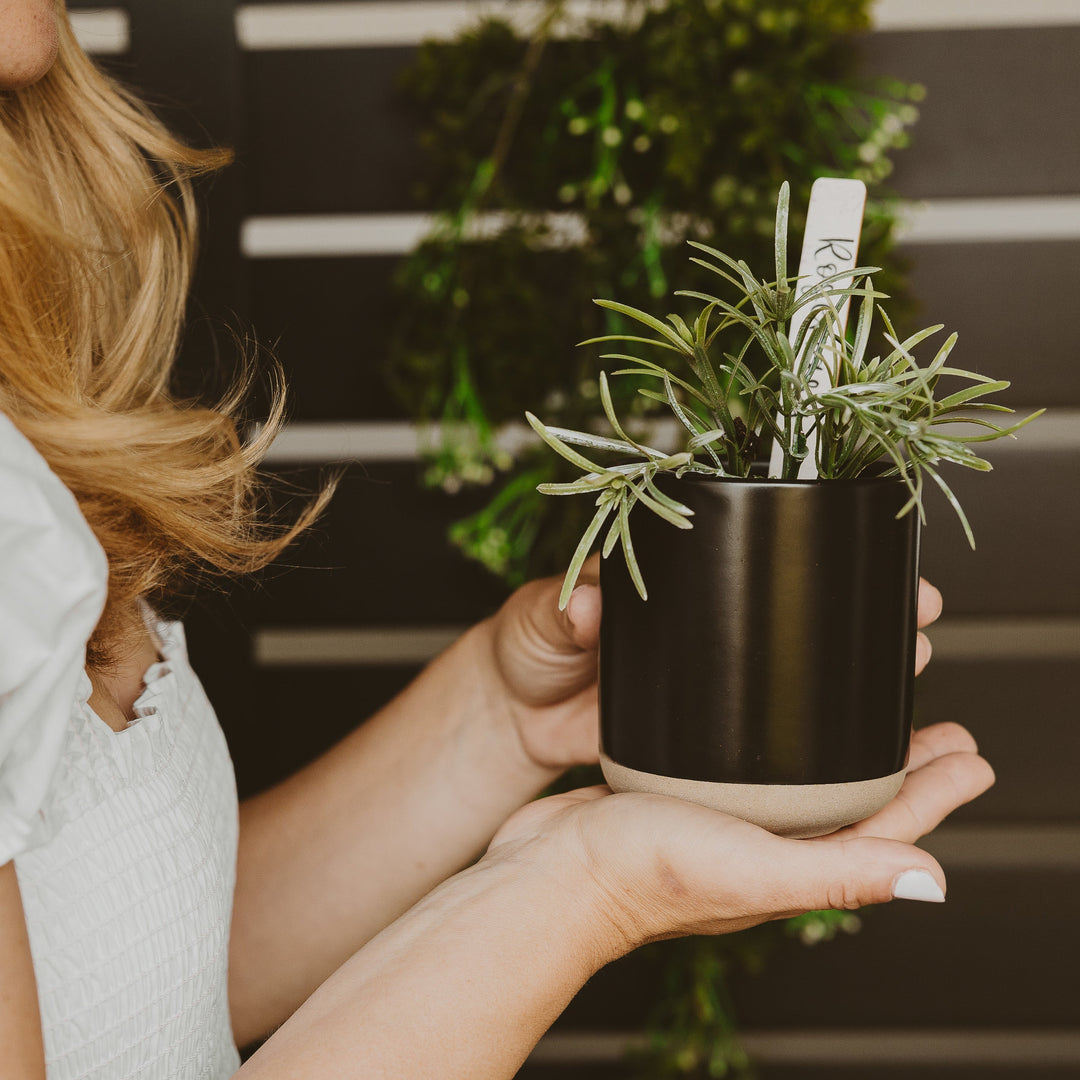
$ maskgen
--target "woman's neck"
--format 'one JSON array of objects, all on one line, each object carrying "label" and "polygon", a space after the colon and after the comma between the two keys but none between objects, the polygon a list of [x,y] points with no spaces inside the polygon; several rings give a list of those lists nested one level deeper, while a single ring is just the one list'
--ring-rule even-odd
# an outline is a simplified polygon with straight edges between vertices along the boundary
[{"label": "woman's neck", "polygon": [[139,617],[138,623],[115,651],[115,660],[105,668],[87,668],[93,690],[89,700],[90,707],[100,719],[115,731],[122,731],[134,717],[133,705],[144,689],[144,678],[148,668],[161,659],[161,644]]}]

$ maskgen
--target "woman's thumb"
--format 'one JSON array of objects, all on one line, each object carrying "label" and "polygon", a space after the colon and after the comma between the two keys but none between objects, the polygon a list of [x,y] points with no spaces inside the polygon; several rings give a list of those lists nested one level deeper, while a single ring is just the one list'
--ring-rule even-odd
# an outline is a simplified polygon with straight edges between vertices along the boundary
[{"label": "woman's thumb", "polygon": [[806,910],[830,908],[850,910],[868,905],[884,903],[894,899],[907,899],[941,903],[945,900],[946,881],[942,868],[932,856],[917,847],[898,841],[880,838],[862,837],[832,841],[825,839],[815,842],[791,841],[801,847],[800,872],[795,879],[805,891],[799,906]]},{"label": "woman's thumb", "polygon": [[578,647],[588,649],[595,648],[599,638],[601,611],[601,598],[599,585],[589,583],[584,583],[577,586],[570,597],[565,615],[569,625],[568,636]]}]

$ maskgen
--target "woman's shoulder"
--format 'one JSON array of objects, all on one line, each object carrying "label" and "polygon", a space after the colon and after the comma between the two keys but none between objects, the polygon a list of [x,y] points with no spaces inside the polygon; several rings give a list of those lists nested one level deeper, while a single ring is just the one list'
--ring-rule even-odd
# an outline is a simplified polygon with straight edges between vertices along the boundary
[{"label": "woman's shoulder", "polygon": [[77,501],[10,419],[0,412],[0,865],[41,839],[41,815],[61,756],[84,673],[86,643],[103,611],[107,586],[107,562],[103,551],[79,510]]},{"label": "woman's shoulder", "polygon": [[16,574],[33,566],[44,567],[49,558],[61,557],[62,562],[55,566],[58,577],[46,573],[40,582],[47,596],[53,584],[68,583],[74,574],[83,575],[96,592],[104,593],[107,577],[107,563],[104,552],[82,514],[75,498],[32,444],[6,415],[0,411],[0,590],[11,585]]}]

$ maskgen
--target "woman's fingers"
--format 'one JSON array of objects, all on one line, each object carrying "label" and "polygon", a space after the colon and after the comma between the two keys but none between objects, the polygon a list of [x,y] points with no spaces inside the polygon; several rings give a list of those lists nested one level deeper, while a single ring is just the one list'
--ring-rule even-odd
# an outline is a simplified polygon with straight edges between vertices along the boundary
[{"label": "woman's fingers", "polygon": [[995,777],[991,766],[982,758],[972,752],[954,752],[933,758],[921,767],[909,773],[898,795],[876,814],[835,834],[844,837],[881,837],[912,843],[933,830],[947,816],[958,807],[974,799],[993,785]]},{"label": "woman's fingers", "polygon": [[920,578],[918,592],[917,624],[921,628],[933,623],[941,614],[943,601],[940,593],[937,588],[924,579]]},{"label": "woman's fingers", "polygon": [[931,855],[906,843],[879,837],[841,837],[835,835],[820,843],[809,844],[804,841],[786,841],[791,845],[784,859],[788,879],[795,891],[790,905],[785,904],[783,914],[826,908],[853,910],[866,905],[884,903],[895,898],[919,899],[939,902],[944,899],[946,885],[944,871]]},{"label": "woman's fingers", "polygon": [[932,648],[931,643],[927,636],[921,632],[917,632],[916,639],[915,662],[915,674],[918,675],[923,671],[929,662],[932,654]]},{"label": "woman's fingers", "polygon": [[[940,616],[942,609],[942,596],[935,586],[920,577],[918,591],[917,623],[920,628],[928,626]],[[927,636],[920,632],[916,637],[915,675],[920,674],[929,662],[932,652],[932,645]]]},{"label": "woman's fingers", "polygon": [[601,613],[601,595],[599,585],[594,583],[580,583],[572,593],[564,615],[569,624],[568,636],[579,648],[589,650],[595,648],[599,640]]},{"label": "woman's fingers", "polygon": [[[703,833],[693,849],[692,869],[679,874],[670,871],[679,861],[669,856],[662,861],[672,888],[646,888],[646,897],[664,896],[674,911],[684,910],[688,916],[679,928],[684,934],[733,932],[759,923],[826,908],[849,910],[902,898],[942,902],[946,886],[944,872],[932,855],[908,844],[885,838],[832,836],[817,842],[784,839],[716,814],[713,835]],[[657,936],[671,936],[663,922],[664,915],[654,909],[639,909],[646,915],[660,916]],[[628,883],[617,895],[631,892],[634,886]]]},{"label": "woman's fingers", "polygon": [[909,773],[921,768],[932,759],[953,753],[977,753],[978,748],[974,738],[967,729],[957,723],[943,722],[920,729],[914,732],[911,739],[908,767]]}]

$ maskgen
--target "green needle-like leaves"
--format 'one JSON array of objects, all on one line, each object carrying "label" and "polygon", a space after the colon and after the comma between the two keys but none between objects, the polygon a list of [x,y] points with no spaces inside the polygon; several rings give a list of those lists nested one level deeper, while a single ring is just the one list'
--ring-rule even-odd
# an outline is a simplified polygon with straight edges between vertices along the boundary
[{"label": "green needle-like leaves", "polygon": [[[942,461],[983,472],[992,467],[968,445],[1009,437],[1041,414],[1041,410],[1009,426],[999,427],[978,414],[1013,411],[985,399],[1008,388],[1008,382],[946,364],[958,338],[950,334],[927,367],[919,366],[913,352],[942,327],[932,325],[902,339],[877,301],[888,298],[871,284],[876,267],[862,267],[825,277],[794,298],[794,279],[787,277],[789,190],[785,182],[777,199],[773,281],[758,281],[745,263],[696,240],[689,245],[709,258],[691,257],[734,289],[731,299],[686,290],[675,295],[702,303],[693,320],[671,312],[664,319],[615,301],[597,299],[596,304],[648,328],[656,337],[612,334],[587,340],[583,345],[618,341],[659,347],[669,353],[670,367],[626,353],[606,353],[603,358],[630,363],[611,375],[659,380],[663,390],[638,387],[639,395],[667,406],[685,435],[676,452],[645,445],[630,434],[617,416],[607,373],[599,375],[600,404],[614,437],[547,426],[527,412],[529,425],[555,452],[586,474],[572,483],[541,483],[537,490],[550,495],[593,494],[598,507],[570,562],[559,603],[563,609],[605,522],[612,521],[601,547],[605,559],[620,545],[632,581],[643,600],[648,595],[631,540],[629,515],[638,503],[679,529],[692,528],[692,511],[655,485],[658,473],[743,478],[776,440],[783,451],[782,477],[794,477],[808,451],[807,430],[817,430],[817,474],[824,479],[854,478],[873,466],[901,479],[910,494],[901,514],[916,511],[924,521],[925,478],[938,486],[956,513],[972,548],[975,537],[962,507],[938,469]],[[851,341],[840,333],[838,313],[852,297],[862,297]],[[884,328],[885,356],[869,356],[875,313]],[[787,334],[792,314],[805,307],[809,311],[793,341]],[[573,447],[620,459],[617,464],[600,465]],[[830,385],[815,389],[811,382],[820,368],[828,372]],[[941,379],[951,380],[950,392],[936,396]]]}]

